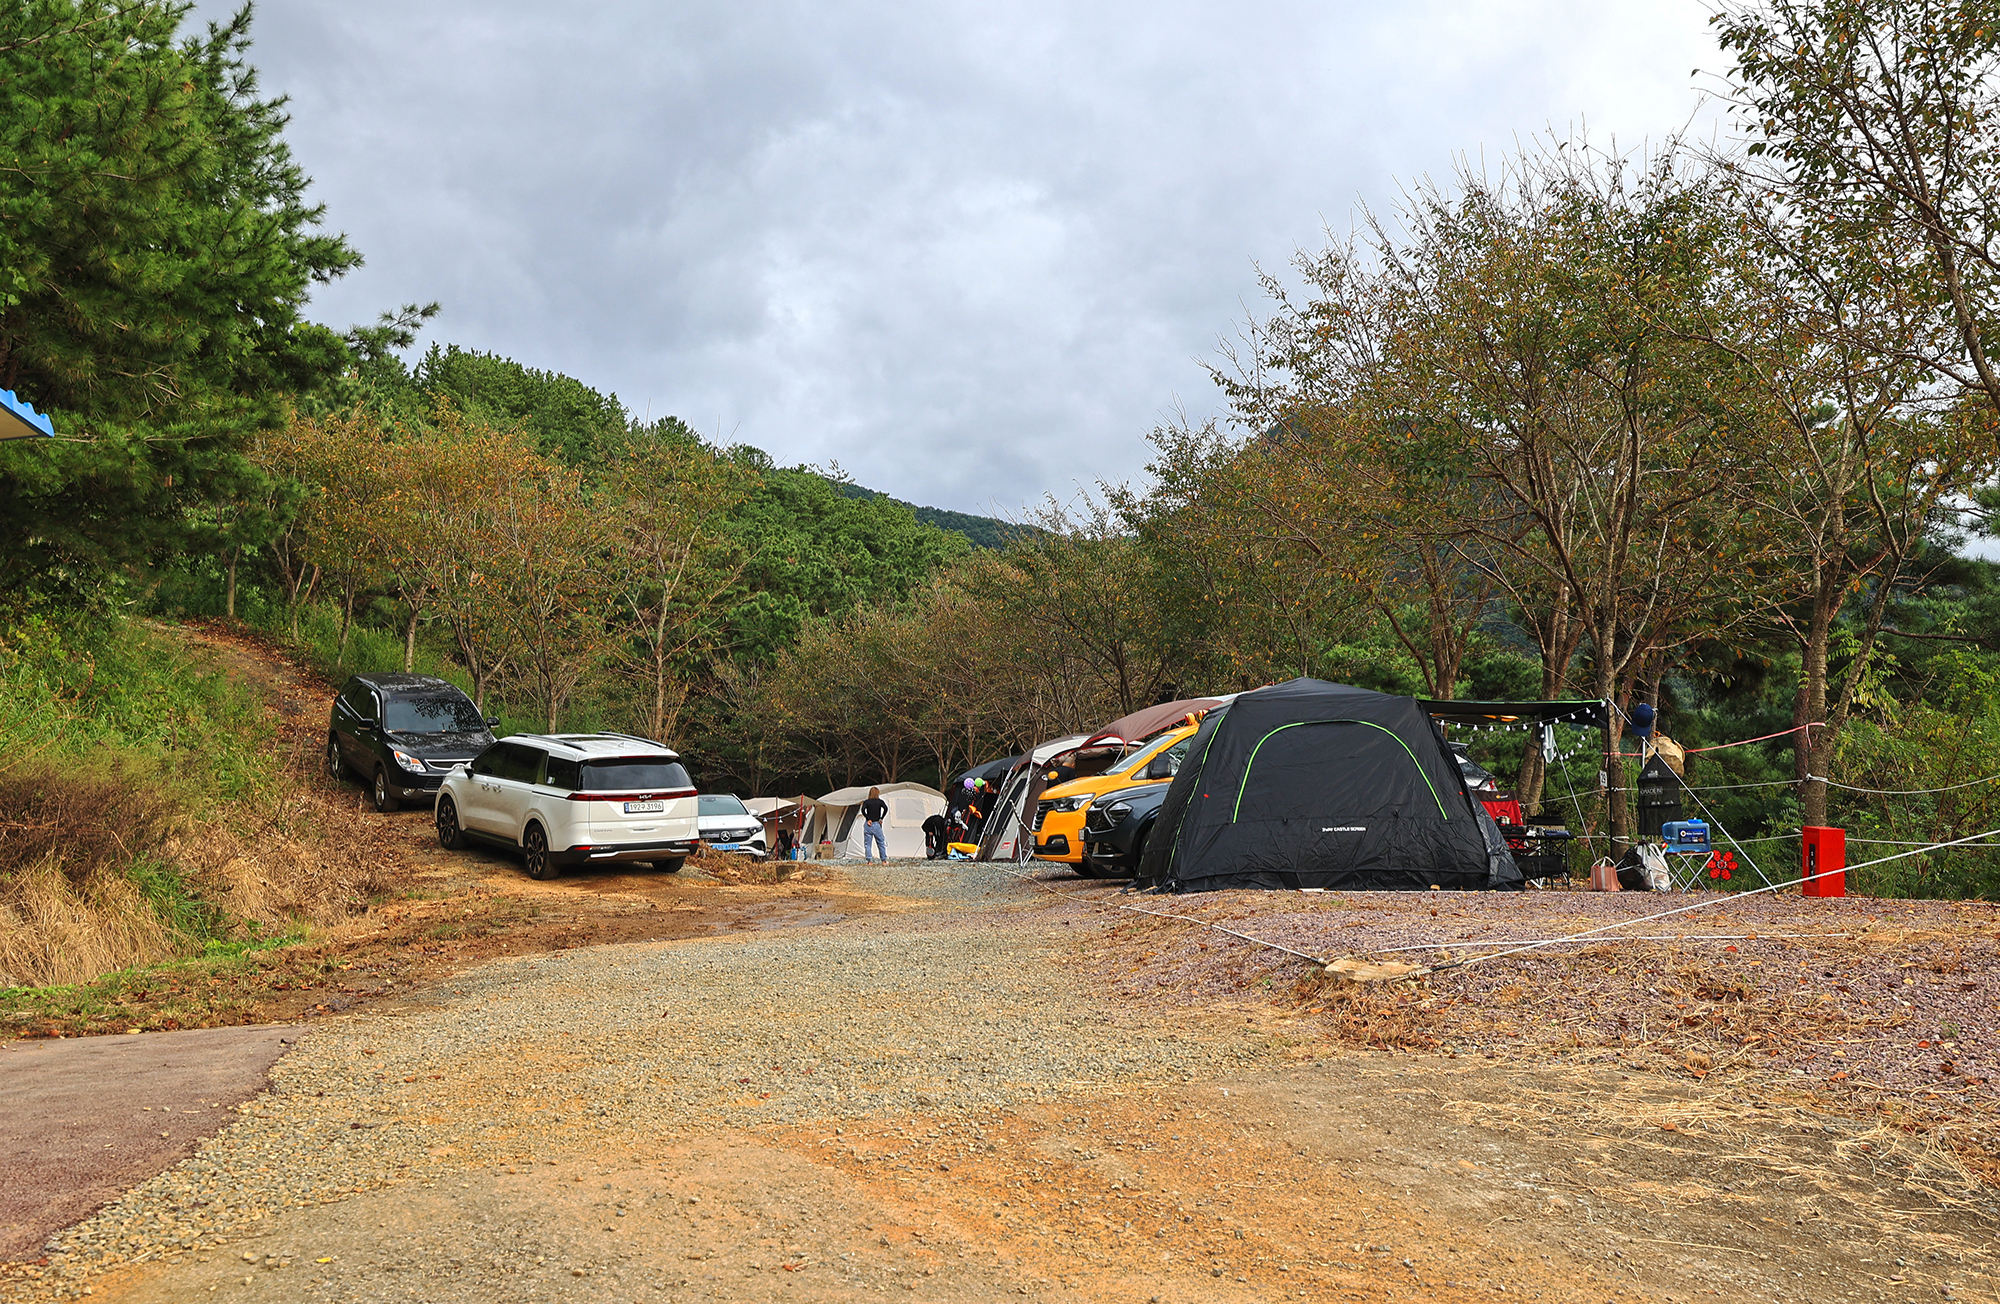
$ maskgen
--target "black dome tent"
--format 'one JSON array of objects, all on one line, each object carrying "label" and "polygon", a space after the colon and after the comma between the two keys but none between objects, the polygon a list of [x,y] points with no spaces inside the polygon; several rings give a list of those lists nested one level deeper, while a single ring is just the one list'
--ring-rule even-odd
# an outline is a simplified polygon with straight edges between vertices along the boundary
[{"label": "black dome tent", "polygon": [[1377,890],[1518,888],[1523,881],[1495,822],[1467,791],[1461,771],[1432,715],[1414,698],[1393,696],[1302,677],[1242,695],[1206,718],[1164,803],[1143,857],[1137,886],[1177,892],[1235,888]]}]

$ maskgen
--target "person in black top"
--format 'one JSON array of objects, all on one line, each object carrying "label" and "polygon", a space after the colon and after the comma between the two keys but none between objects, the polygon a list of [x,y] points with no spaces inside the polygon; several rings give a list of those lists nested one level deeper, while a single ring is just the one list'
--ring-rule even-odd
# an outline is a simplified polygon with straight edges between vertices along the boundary
[{"label": "person in black top", "polygon": [[864,821],[864,861],[872,860],[871,846],[880,852],[880,857],[885,863],[888,858],[883,823],[888,812],[887,804],[881,799],[879,788],[871,788],[868,797],[861,805],[861,814]]}]

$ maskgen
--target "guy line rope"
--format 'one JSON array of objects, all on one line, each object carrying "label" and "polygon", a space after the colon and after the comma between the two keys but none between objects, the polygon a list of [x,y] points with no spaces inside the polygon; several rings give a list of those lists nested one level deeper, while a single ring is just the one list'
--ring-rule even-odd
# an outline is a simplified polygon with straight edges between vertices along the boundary
[{"label": "guy line rope", "polygon": [[[2000,828],[1946,842],[1930,844],[1819,875],[1810,875],[1617,922],[1581,932],[1521,943],[1485,942],[1473,939],[1364,950],[1347,954],[1392,954],[1431,950],[1442,951],[1480,945],[1503,945],[1506,949],[1432,967],[1427,972],[1443,972],[1561,944],[1577,942],[1637,925],[1730,903],[1803,883],[1811,879],[1884,863],[2000,836]],[[1119,904],[1113,909],[1185,922],[1326,967],[1332,960],[1195,917]],[[1616,940],[1639,941],[1732,941],[1762,939],[1849,938],[1849,933],[1761,933],[1736,935],[1673,935],[1639,934]],[[1005,868],[1001,871],[1052,892],[1056,889],[1036,877]]]}]

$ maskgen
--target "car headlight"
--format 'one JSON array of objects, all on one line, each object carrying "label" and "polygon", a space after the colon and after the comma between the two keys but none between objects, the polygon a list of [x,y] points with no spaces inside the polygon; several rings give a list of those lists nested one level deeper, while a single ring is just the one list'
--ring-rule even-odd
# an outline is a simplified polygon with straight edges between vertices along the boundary
[{"label": "car headlight", "polygon": [[1102,808],[1102,813],[1114,821],[1121,819],[1130,813],[1130,802],[1121,801],[1112,803]]},{"label": "car headlight", "polygon": [[1057,799],[1053,799],[1049,808],[1052,813],[1059,812],[1064,813],[1077,811],[1088,805],[1091,800],[1091,796],[1072,796]]},{"label": "car headlight", "polygon": [[391,749],[392,756],[401,767],[412,772],[421,772],[425,769],[422,761],[398,749]]}]

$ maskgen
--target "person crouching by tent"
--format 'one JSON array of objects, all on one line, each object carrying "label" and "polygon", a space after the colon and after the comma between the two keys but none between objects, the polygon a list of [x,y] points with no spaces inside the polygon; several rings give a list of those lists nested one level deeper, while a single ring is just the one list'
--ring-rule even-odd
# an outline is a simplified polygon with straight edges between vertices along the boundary
[{"label": "person crouching by tent", "polygon": [[879,788],[871,788],[867,799],[862,803],[860,811],[864,824],[864,861],[870,861],[874,858],[870,853],[871,846],[880,852],[882,862],[887,862],[886,842],[883,823],[888,813],[887,803],[882,800]]},{"label": "person crouching by tent", "polygon": [[977,841],[981,835],[985,819],[985,805],[989,800],[986,782],[981,779],[974,781],[974,789],[964,808],[964,818],[968,841]]},{"label": "person crouching by tent", "polygon": [[927,859],[933,860],[945,858],[948,851],[948,822],[942,814],[932,814],[923,821],[922,828],[925,838]]}]

